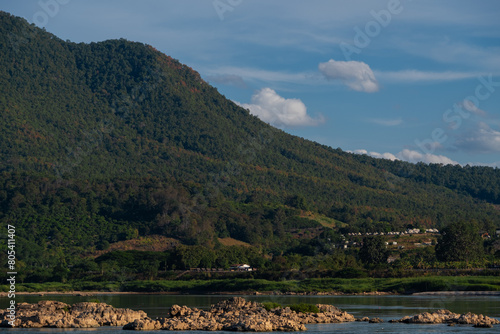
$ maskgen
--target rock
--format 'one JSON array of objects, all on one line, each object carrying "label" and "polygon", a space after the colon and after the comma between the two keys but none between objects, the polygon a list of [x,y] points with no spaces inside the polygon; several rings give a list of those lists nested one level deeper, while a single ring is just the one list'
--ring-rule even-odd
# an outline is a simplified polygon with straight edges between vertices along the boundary
[{"label": "rock", "polygon": [[464,314],[460,314],[454,313],[448,310],[439,310],[433,313],[425,312],[417,315],[404,317],[398,320],[392,320],[389,322],[416,323],[423,323],[436,324],[440,323],[457,324],[466,324],[481,325],[479,324],[491,325],[500,324],[500,320],[481,315],[474,314],[470,312]]},{"label": "rock", "polygon": [[317,304],[316,306],[317,306],[320,311],[320,312],[329,313],[338,313],[342,311],[333,305]]},{"label": "rock", "polygon": [[259,303],[248,301],[243,298],[239,297],[234,297],[227,300],[224,300],[216,304],[211,306],[210,311],[212,313],[218,313],[234,311],[253,310],[262,308],[262,305]]},{"label": "rock", "polygon": [[350,321],[355,321],[353,316],[331,305],[317,305],[321,313],[298,313],[293,311],[288,307],[275,309],[268,312],[260,303],[248,301],[240,297],[234,297],[211,306],[208,312],[183,306],[175,305],[170,308],[166,318],[159,319],[155,322],[150,319],[137,320],[124,326],[124,329],[141,330],[157,329],[170,330],[240,331],[264,332],[275,331],[301,331],[306,330],[305,324],[312,323],[328,323]]},{"label": "rock", "polygon": [[190,315],[193,311],[193,310],[185,306],[174,305],[170,308],[169,313],[170,317],[182,317]]},{"label": "rock", "polygon": [[[260,303],[252,302],[239,297],[235,297],[215,304],[207,311],[177,305],[173,305],[169,310],[165,318],[155,320],[148,318],[146,312],[127,309],[119,309],[103,303],[94,303],[88,302],[71,305],[55,301],[41,301],[36,304],[21,303],[17,305],[15,327],[30,328],[50,327],[59,328],[94,328],[102,326],[122,326],[126,330],[174,330],[178,331],[191,330],[218,331],[222,330],[263,332],[274,331],[301,331],[306,330],[305,324],[314,323],[330,323],[350,321],[355,321],[353,316],[331,305],[317,304],[320,313],[298,313],[288,308],[278,308],[268,312]],[[1,327],[9,327],[6,309],[0,312]],[[478,315],[478,319],[482,320],[487,319]]]},{"label": "rock", "polygon": [[[54,327],[59,328],[94,328],[102,326],[122,326],[138,319],[142,319],[147,317],[146,313],[142,311],[135,311],[128,309],[119,309],[103,303],[78,303],[71,306],[68,304],[56,301],[41,301],[36,304],[21,303],[17,305],[15,327],[28,328]],[[1,327],[9,327],[6,309],[0,311]]]},{"label": "rock", "polygon": [[492,324],[488,323],[480,323],[476,324],[472,327],[481,328],[492,328],[493,326]]},{"label": "rock", "polygon": [[382,319],[378,318],[371,318],[370,320],[369,318],[369,323],[383,323],[384,321]]},{"label": "rock", "polygon": [[125,325],[123,328],[125,330],[158,330],[162,328],[162,327],[159,321],[153,320],[149,318],[145,318],[147,319],[137,319],[134,321]]},{"label": "rock", "polygon": [[128,309],[119,309],[103,303],[97,303],[86,302],[82,303],[78,303],[73,305],[70,310],[70,316],[75,317],[75,323],[80,324],[80,328],[86,323],[86,319],[94,319],[99,326],[122,326],[138,319],[142,319],[147,317],[146,313],[142,311],[135,311]]},{"label": "rock", "polygon": [[250,318],[245,319],[241,319],[234,323],[232,323],[228,326],[223,327],[223,330],[230,331],[245,331],[260,332],[273,331],[276,326],[269,320],[261,318],[260,319]]}]

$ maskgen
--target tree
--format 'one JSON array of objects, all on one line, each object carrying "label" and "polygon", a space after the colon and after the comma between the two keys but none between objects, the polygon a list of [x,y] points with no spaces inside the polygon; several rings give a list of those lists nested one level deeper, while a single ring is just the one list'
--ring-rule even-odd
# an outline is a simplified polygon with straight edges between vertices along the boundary
[{"label": "tree", "polygon": [[63,263],[59,263],[53,269],[52,274],[52,278],[54,281],[61,282],[65,283],[67,279],[70,272],[66,265]]},{"label": "tree", "polygon": [[381,238],[372,237],[370,238],[367,237],[363,239],[363,245],[360,250],[359,255],[362,262],[368,265],[374,264],[373,265],[385,263],[388,257],[388,252],[384,243]]},{"label": "tree", "polygon": [[305,211],[309,210],[306,200],[302,195],[296,195],[289,197],[286,202],[286,204],[292,207],[294,207],[301,210],[305,210]]},{"label": "tree", "polygon": [[436,255],[439,261],[472,261],[481,259],[485,253],[482,239],[479,233],[479,229],[476,223],[461,221],[459,222],[453,223],[444,228],[441,232],[442,235],[436,246]]},{"label": "tree", "polygon": [[142,273],[144,278],[150,280],[151,280],[155,279],[158,273],[158,269],[160,265],[160,261],[157,260],[153,261],[149,261],[143,260],[138,263],[138,272]]},{"label": "tree", "polygon": [[281,208],[278,208],[274,214],[273,221],[274,229],[273,231],[275,235],[279,238],[283,238],[285,235],[285,231],[283,223],[285,222],[286,218],[286,214],[284,210],[280,207]]}]

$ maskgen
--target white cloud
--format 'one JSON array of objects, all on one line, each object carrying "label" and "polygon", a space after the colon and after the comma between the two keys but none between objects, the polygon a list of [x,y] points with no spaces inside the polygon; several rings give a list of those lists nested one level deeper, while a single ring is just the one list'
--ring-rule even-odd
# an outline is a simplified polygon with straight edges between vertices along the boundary
[{"label": "white cloud", "polygon": [[439,72],[423,71],[411,69],[412,70],[390,71],[375,71],[378,78],[383,81],[398,82],[406,82],[410,83],[419,82],[430,82],[434,81],[438,82],[447,81],[453,81],[465,79],[474,78],[484,74],[483,72],[465,72],[451,71]]},{"label": "white cloud", "polygon": [[474,103],[469,100],[465,99],[461,104],[466,110],[471,112],[477,115],[482,116],[487,116],[487,112],[478,108]]},{"label": "white cloud", "polygon": [[379,125],[388,126],[395,126],[399,125],[403,123],[403,120],[399,118],[400,119],[368,119],[367,121],[371,123],[374,123]]},{"label": "white cloud", "polygon": [[317,74],[305,72],[294,73],[278,71],[266,70],[255,68],[238,67],[226,66],[227,67],[211,68],[200,68],[200,72],[205,74],[207,77],[222,76],[236,76],[241,78],[246,81],[255,80],[255,81],[272,82],[297,83],[317,83],[319,75]]},{"label": "white cloud", "polygon": [[464,134],[456,140],[455,145],[457,148],[476,153],[500,153],[500,131],[497,131],[490,128],[490,126],[483,122],[477,124],[477,128]]},{"label": "white cloud", "polygon": [[307,108],[303,102],[299,99],[286,99],[277,94],[272,88],[263,88],[251,97],[251,104],[242,104],[235,102],[242,107],[248,109],[251,114],[255,115],[264,121],[276,126],[313,126],[323,122],[324,121],[322,117],[315,119],[311,118],[307,113]]},{"label": "white cloud", "polygon": [[351,153],[368,155],[375,158],[387,159],[393,161],[398,160],[402,160],[407,161],[413,163],[422,162],[426,163],[449,164],[459,164],[459,163],[443,155],[425,154],[413,150],[405,149],[395,155],[391,153],[385,152],[387,153],[369,152],[363,149],[359,149],[352,152]]},{"label": "white cloud", "polygon": [[359,150],[352,151],[348,151],[346,152],[353,153],[363,155],[368,155],[375,158],[386,159],[393,161],[395,160],[399,160],[396,156],[391,153],[387,153],[369,152],[367,150],[363,149],[357,149]]},{"label": "white cloud", "polygon": [[336,80],[340,80],[349,87],[354,90],[364,92],[375,92],[379,90],[379,86],[377,81],[373,72],[367,64],[363,62],[353,61],[336,61],[331,58],[328,62],[320,63],[318,67],[320,71],[327,79]]},{"label": "white cloud", "polygon": [[366,154],[367,156],[368,152],[368,151],[364,149],[357,149],[359,150],[351,151],[346,151],[349,153],[362,154],[360,155]]},{"label": "white cloud", "polygon": [[436,155],[428,153],[423,154],[423,153],[414,150],[405,149],[396,155],[402,160],[414,163],[419,162],[439,164],[451,164],[455,165],[459,163],[445,156],[441,155]]},{"label": "white cloud", "polygon": [[433,41],[430,48],[425,48],[425,50],[416,51],[416,53],[421,52],[421,56],[426,56],[446,64],[455,63],[460,64],[475,65],[476,69],[479,66],[490,70],[494,69],[498,70],[498,64],[500,60],[499,51],[499,47],[486,47],[476,44],[470,44],[462,42],[452,42],[448,39],[441,41]]},{"label": "white cloud", "polygon": [[396,156],[391,153],[387,153],[369,152],[368,154],[373,157],[378,158],[391,160],[392,161],[399,160]]}]

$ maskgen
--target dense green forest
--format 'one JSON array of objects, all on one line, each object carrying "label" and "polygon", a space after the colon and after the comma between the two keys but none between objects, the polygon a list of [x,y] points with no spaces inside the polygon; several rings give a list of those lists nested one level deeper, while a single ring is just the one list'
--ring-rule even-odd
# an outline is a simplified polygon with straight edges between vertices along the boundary
[{"label": "dense green forest", "polygon": [[[273,267],[272,255],[331,255],[332,244],[341,241],[341,233],[400,231],[410,227],[440,228],[457,221],[473,222],[482,231],[490,232],[500,225],[500,170],[487,167],[429,165],[383,160],[349,153],[290,135],[267,124],[227,99],[189,67],[147,45],[121,39],[88,44],[65,41],[8,13],[0,13],[0,222],[16,226],[17,262],[31,273],[33,281],[44,281],[68,267],[82,266],[83,257],[117,242],[150,235],[161,235],[177,239],[184,245],[203,246],[210,250],[224,249],[218,238],[231,238],[250,243],[263,259],[262,266]],[[338,267],[350,262],[356,268],[354,256],[345,254],[336,259]],[[175,261],[167,256],[168,264],[163,269],[172,269]],[[155,270],[163,268],[159,259]]]}]

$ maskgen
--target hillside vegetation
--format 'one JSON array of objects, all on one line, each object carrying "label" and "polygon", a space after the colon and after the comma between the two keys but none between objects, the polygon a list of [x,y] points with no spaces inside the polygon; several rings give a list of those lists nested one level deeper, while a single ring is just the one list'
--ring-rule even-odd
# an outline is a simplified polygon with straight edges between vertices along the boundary
[{"label": "hillside vegetation", "polygon": [[294,249],[298,252],[326,252],[333,243],[340,241],[339,233],[402,230],[408,227],[441,227],[458,220],[474,221],[486,232],[500,225],[500,170],[487,167],[429,165],[383,160],[351,154],[291,135],[268,125],[227,99],[201,78],[196,71],[147,45],[121,39],[88,44],[65,41],[8,13],[0,12],[0,222],[15,225],[18,263],[41,280],[48,277],[57,264],[74,265],[85,254],[107,249],[113,243],[154,235],[173,238],[186,245],[202,245],[212,249],[224,247],[219,240],[236,240],[256,246],[259,252],[279,254]]}]

